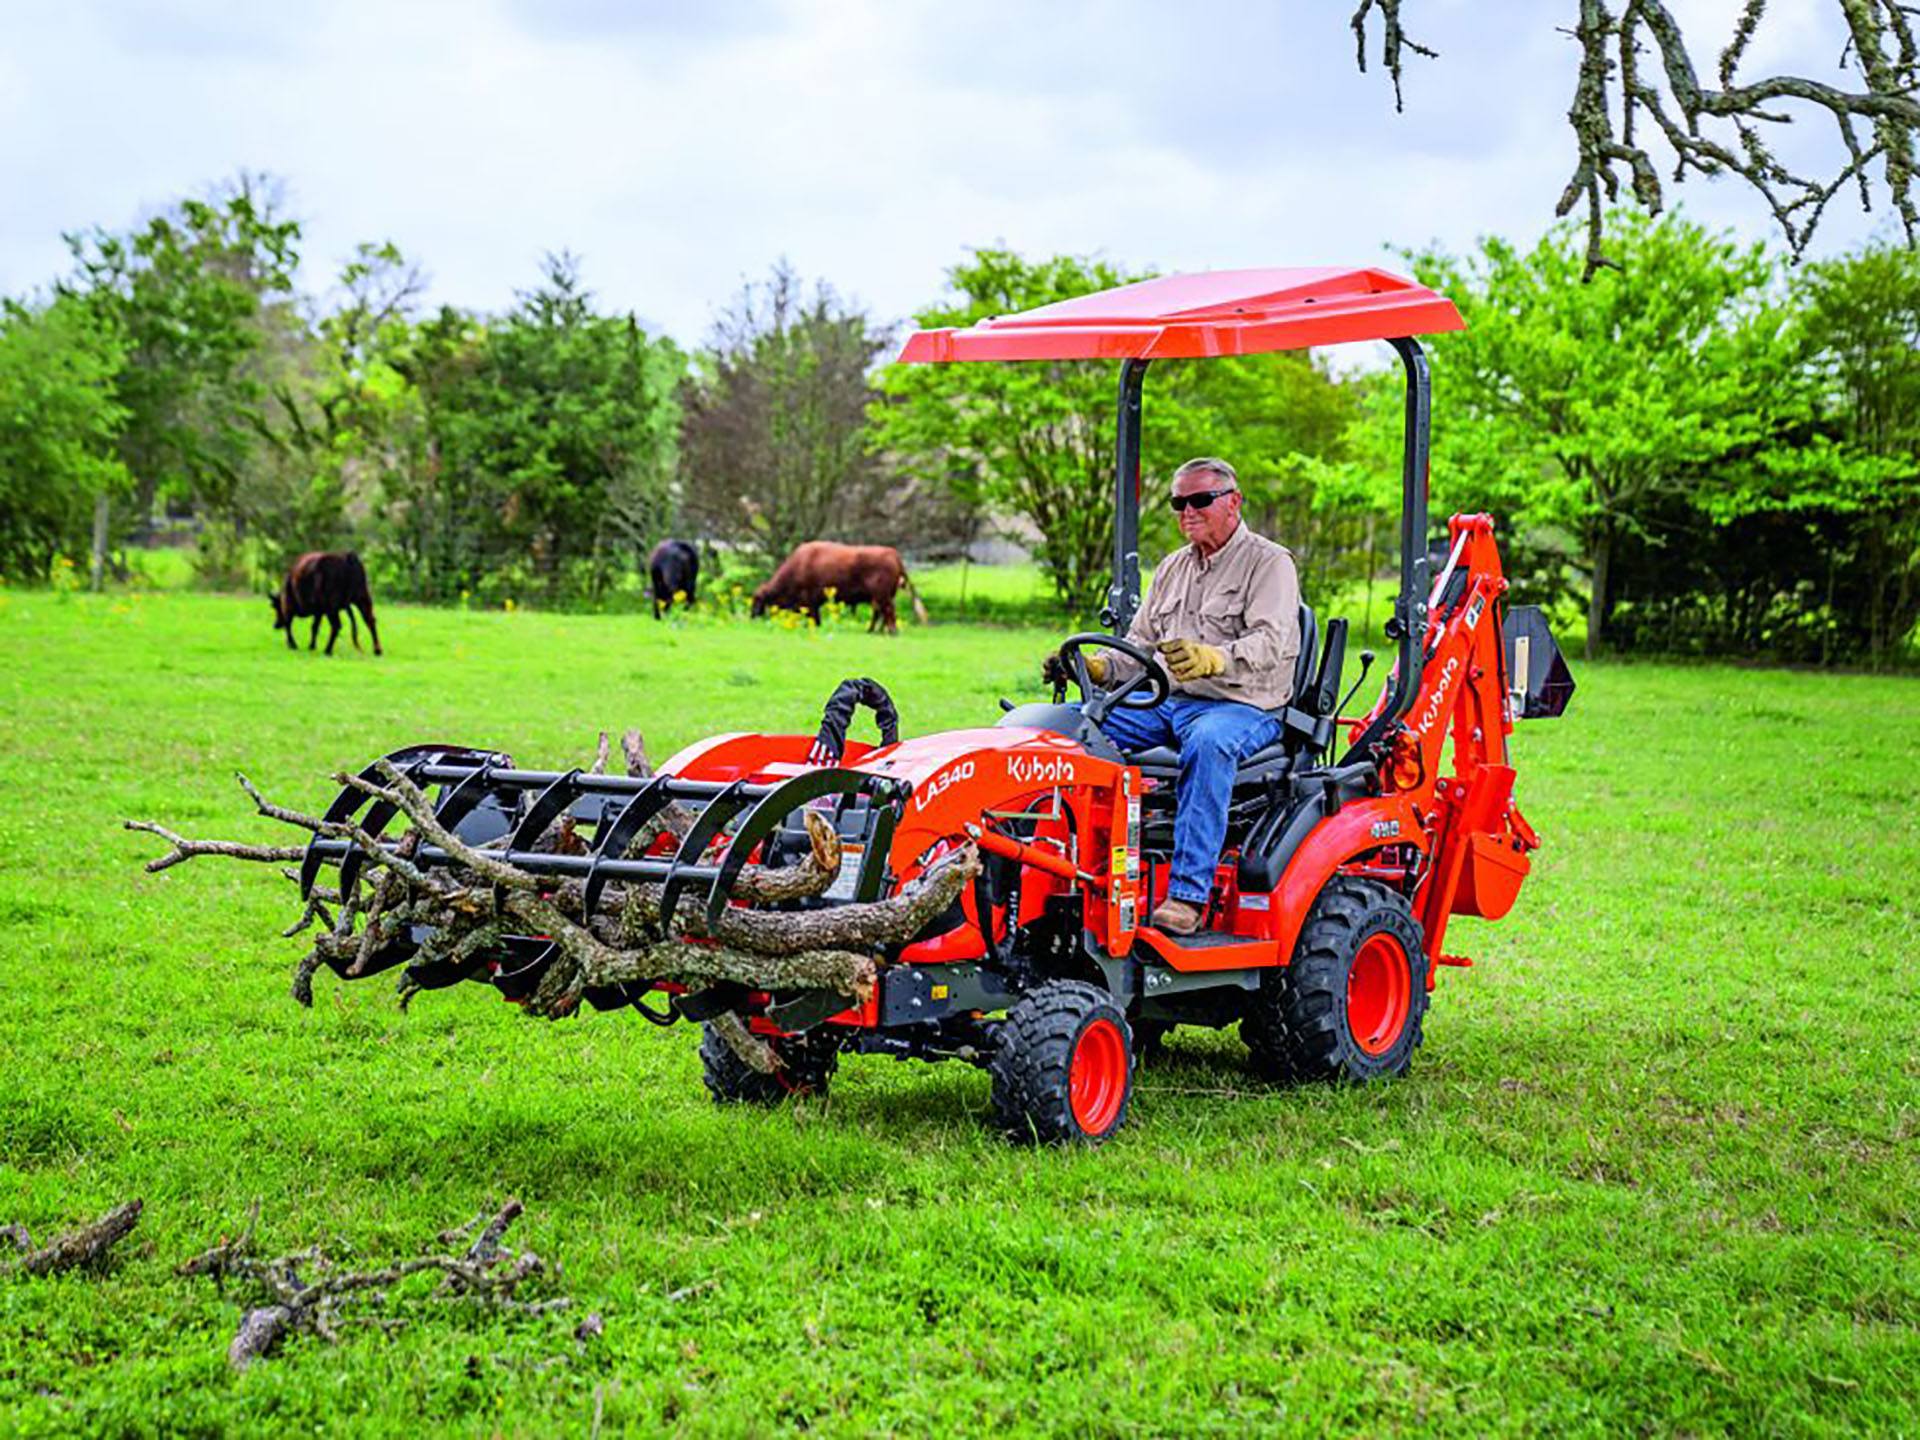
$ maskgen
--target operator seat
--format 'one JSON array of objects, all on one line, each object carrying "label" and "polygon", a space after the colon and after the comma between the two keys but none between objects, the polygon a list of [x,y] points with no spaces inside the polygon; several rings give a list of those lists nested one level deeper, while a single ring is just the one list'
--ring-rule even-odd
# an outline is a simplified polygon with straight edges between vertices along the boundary
[{"label": "operator seat", "polygon": [[[1344,663],[1346,623],[1343,619],[1330,622],[1325,653],[1320,652],[1318,619],[1311,607],[1302,602],[1299,619],[1301,643],[1295,666],[1293,691],[1288,703],[1269,711],[1282,721],[1283,732],[1276,740],[1240,760],[1235,784],[1249,783],[1287,772],[1303,754],[1310,756],[1327,745],[1331,730],[1330,719],[1319,712],[1319,694],[1324,676],[1329,670],[1337,678]],[[1170,746],[1156,746],[1126,754],[1127,761],[1141,768],[1143,775],[1169,779],[1177,778],[1180,764],[1179,752]]]}]

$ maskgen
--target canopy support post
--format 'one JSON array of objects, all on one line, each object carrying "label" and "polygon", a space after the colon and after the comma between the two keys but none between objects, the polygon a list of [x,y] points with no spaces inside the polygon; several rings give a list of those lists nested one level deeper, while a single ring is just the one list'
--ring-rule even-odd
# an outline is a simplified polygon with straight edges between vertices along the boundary
[{"label": "canopy support post", "polygon": [[1431,383],[1429,365],[1422,346],[1412,336],[1388,340],[1402,361],[1406,376],[1403,452],[1403,489],[1400,534],[1400,587],[1384,633],[1397,642],[1398,656],[1385,705],[1343,756],[1343,764],[1359,759],[1375,759],[1415,703],[1422,674],[1429,599],[1430,569],[1427,547],[1431,412]]},{"label": "canopy support post", "polygon": [[1140,593],[1139,526],[1142,392],[1147,359],[1126,359],[1121,368],[1117,413],[1114,515],[1114,545],[1112,579],[1100,618],[1111,634],[1125,635],[1137,610]]}]

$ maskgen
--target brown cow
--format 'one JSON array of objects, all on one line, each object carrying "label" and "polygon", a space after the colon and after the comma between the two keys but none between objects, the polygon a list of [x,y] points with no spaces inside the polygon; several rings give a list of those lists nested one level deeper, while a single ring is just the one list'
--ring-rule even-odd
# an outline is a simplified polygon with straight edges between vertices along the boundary
[{"label": "brown cow", "polygon": [[844,605],[871,604],[870,632],[897,633],[895,594],[904,585],[912,599],[915,617],[923,625],[929,619],[896,549],[885,546],[852,546],[828,541],[810,541],[795,548],[770,579],[755,591],[751,613],[759,618],[771,608],[805,611],[817,625],[823,605],[831,598]]},{"label": "brown cow", "polygon": [[331,627],[326,653],[331,656],[341,628],[338,616],[343,609],[347,613],[355,649],[361,648],[353,609],[357,608],[367,622],[375,655],[382,655],[366,572],[356,552],[311,552],[301,555],[290,568],[278,592],[268,597],[275,613],[275,628],[285,631],[287,648],[296,648],[291,627],[294,619],[312,616],[309,649],[315,648],[320,620],[327,619]]}]

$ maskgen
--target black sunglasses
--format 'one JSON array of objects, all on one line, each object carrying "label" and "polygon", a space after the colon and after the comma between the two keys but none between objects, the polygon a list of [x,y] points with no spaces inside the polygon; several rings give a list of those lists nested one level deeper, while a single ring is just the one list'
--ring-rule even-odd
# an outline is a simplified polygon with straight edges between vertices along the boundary
[{"label": "black sunglasses", "polygon": [[1193,493],[1185,496],[1177,495],[1172,496],[1169,502],[1173,510],[1178,513],[1190,507],[1204,510],[1221,497],[1237,493],[1235,489],[1223,488]]}]

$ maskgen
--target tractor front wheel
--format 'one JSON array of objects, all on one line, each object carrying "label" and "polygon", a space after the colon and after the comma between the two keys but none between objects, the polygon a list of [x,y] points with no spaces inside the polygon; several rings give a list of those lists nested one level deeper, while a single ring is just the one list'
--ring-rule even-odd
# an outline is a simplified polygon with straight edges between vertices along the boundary
[{"label": "tractor front wheel", "polygon": [[1057,981],[1035,988],[1012,1006],[1000,1030],[997,1053],[991,1065],[992,1100],[999,1124],[1011,1140],[1035,1143],[1100,1143],[1123,1124],[1130,1099],[1133,1068],[1133,1039],[1125,1014],[1105,990],[1083,982]]},{"label": "tractor front wheel", "polygon": [[1404,896],[1375,882],[1335,876],[1317,898],[1299,937],[1290,965],[1268,971],[1240,1026],[1256,1072],[1266,1079],[1291,1083],[1324,1080],[1365,1081],[1404,1074],[1422,1037],[1422,1021],[1428,1002],[1423,931]]},{"label": "tractor front wheel", "polygon": [[769,1042],[784,1067],[768,1075],[747,1064],[710,1024],[704,1027],[700,1050],[705,1085],[716,1103],[778,1104],[791,1097],[805,1094],[824,1095],[838,1064],[839,1046],[830,1038],[809,1034],[776,1039]]}]

